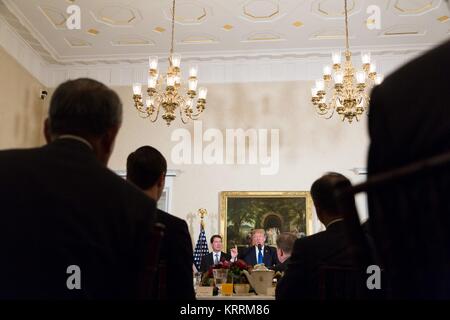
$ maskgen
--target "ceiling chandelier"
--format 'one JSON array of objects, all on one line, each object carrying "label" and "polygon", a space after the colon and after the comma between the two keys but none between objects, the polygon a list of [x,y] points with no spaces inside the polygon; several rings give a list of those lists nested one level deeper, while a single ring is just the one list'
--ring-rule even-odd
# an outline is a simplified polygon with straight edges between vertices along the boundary
[{"label": "ceiling chandelier", "polygon": [[[207,89],[202,87],[197,90],[198,81],[197,77],[198,69],[195,65],[190,68],[187,88],[183,88],[181,84],[182,76],[180,67],[181,63],[181,57],[174,53],[175,2],[175,0],[173,0],[172,13],[172,23],[171,46],[168,60],[169,64],[166,75],[160,75],[158,69],[158,57],[153,56],[149,58],[149,69],[147,95],[148,96],[143,104],[142,87],[142,83],[137,83],[133,84],[133,96],[134,104],[139,114],[143,118],[149,118],[152,122],[156,122],[162,109],[164,113],[162,117],[166,122],[168,126],[176,119],[176,113],[179,112],[181,120],[185,125],[189,120],[196,120],[205,109],[207,92]],[[193,108],[196,101],[196,109]]]},{"label": "ceiling chandelier", "polygon": [[328,119],[332,117],[336,111],[343,121],[346,120],[351,124],[354,118],[359,122],[359,116],[363,114],[368,109],[369,103],[369,91],[373,86],[381,83],[384,77],[376,72],[376,64],[371,62],[371,56],[369,52],[364,52],[361,54],[362,64],[362,70],[356,71],[351,60],[352,55],[349,49],[348,14],[347,4],[347,0],[344,0],[345,10],[346,47],[345,54],[345,61],[341,63],[342,56],[340,51],[332,53],[332,58],[333,66],[328,65],[323,67],[323,79],[317,80],[312,90],[312,102],[315,107],[318,114]]}]

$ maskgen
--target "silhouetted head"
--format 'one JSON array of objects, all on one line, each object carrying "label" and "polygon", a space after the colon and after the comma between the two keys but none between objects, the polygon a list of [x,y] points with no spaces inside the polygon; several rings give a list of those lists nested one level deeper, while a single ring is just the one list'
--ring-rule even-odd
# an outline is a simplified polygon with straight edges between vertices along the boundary
[{"label": "silhouetted head", "polygon": [[162,194],[165,184],[165,177],[167,170],[167,162],[163,155],[156,149],[150,146],[142,146],[128,156],[127,161],[127,180],[131,182],[141,189],[145,191],[156,201],[158,201]]},{"label": "silhouetted head", "polygon": [[346,177],[341,174],[333,172],[331,172],[324,175],[313,183],[311,187],[311,195],[316,209],[317,215],[319,219],[325,226],[331,221],[338,218],[343,218],[339,210],[338,205],[335,200],[334,196],[337,186],[342,187],[349,186],[350,188],[351,184],[350,182]]},{"label": "silhouetted head", "polygon": [[278,259],[281,263],[282,262],[286,261],[291,255],[295,241],[296,241],[297,237],[292,233],[287,232],[283,232],[278,236],[276,241],[277,247],[277,253]]},{"label": "silhouetted head", "polygon": [[106,86],[98,81],[86,78],[74,80],[70,80],[58,86],[52,96],[49,110],[48,117],[45,121],[45,136],[48,143],[62,135],[74,135],[85,139],[91,144],[97,157],[102,163],[106,165],[113,150],[114,142],[122,121],[122,104],[117,94]]}]

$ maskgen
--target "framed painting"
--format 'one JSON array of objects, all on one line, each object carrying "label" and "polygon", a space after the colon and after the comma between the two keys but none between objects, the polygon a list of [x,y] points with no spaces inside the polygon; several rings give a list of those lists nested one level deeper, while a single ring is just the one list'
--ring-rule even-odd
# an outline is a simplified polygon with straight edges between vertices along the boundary
[{"label": "framed painting", "polygon": [[236,245],[239,250],[250,245],[251,245],[251,234],[254,229],[264,229],[266,233],[266,244],[272,246],[276,246],[276,240],[278,235],[283,232],[290,232],[295,234],[299,237],[311,234],[312,230],[312,200],[309,192],[303,191],[285,191],[281,192],[253,191],[225,191],[220,193],[220,231],[224,238],[225,250]]}]

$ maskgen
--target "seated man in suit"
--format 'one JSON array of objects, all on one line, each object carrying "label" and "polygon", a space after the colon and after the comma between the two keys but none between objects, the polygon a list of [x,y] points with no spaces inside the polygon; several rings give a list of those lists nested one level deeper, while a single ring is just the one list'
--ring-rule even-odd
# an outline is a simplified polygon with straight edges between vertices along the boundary
[{"label": "seated man in suit", "polygon": [[353,255],[350,249],[350,244],[346,234],[346,228],[342,216],[338,213],[338,209],[333,197],[334,187],[337,181],[342,181],[351,186],[350,181],[342,175],[337,173],[328,173],[323,176],[314,182],[311,188],[311,194],[319,220],[325,225],[326,230],[307,237],[301,238],[295,241],[290,263],[283,277],[279,282],[276,289],[276,298],[280,300],[305,298],[310,299],[315,299],[319,298],[319,270],[321,266],[348,267],[354,267]]},{"label": "seated man in suit", "polygon": [[233,250],[230,256],[222,251],[223,246],[222,241],[222,236],[217,234],[212,236],[210,240],[211,246],[213,251],[206,255],[202,257],[201,266],[199,272],[207,272],[211,266],[218,264],[219,262],[231,260],[234,261],[237,255]]},{"label": "seated man in suit", "polygon": [[[272,268],[279,263],[276,252],[275,248],[269,246],[265,246],[266,237],[264,229],[255,229],[252,234],[252,244],[254,245],[246,249],[237,257],[243,260],[249,265],[253,266],[257,264],[264,264],[268,268]],[[236,254],[238,249],[234,248],[231,250],[232,254]]]},{"label": "seated man in suit", "polygon": [[280,263],[276,265],[273,269],[275,271],[283,272],[286,270],[287,266],[290,262],[290,259],[294,244],[297,238],[294,234],[288,232],[284,232],[279,235],[276,241],[277,247],[277,257]]},{"label": "seated man in suit", "polygon": [[141,297],[139,291],[148,255],[155,251],[149,247],[151,230],[155,220],[155,202],[111,171],[106,166],[113,149],[115,139],[122,121],[122,104],[117,94],[99,82],[89,79],[69,80],[60,85],[53,94],[44,128],[47,145],[38,148],[0,151],[0,201],[2,206],[0,218],[0,250],[4,257],[0,265],[0,299],[131,299]]},{"label": "seated man in suit", "polygon": [[[180,300],[195,300],[195,295],[193,286],[192,263],[192,258],[193,252],[191,238],[185,221],[168,213],[158,209],[156,217],[156,221],[165,225],[165,232],[161,247],[160,258],[160,264],[166,265],[166,270],[159,270],[158,275],[157,287],[155,289],[159,296],[159,299]],[[141,189],[150,198],[157,202],[160,198],[164,189],[167,169],[167,162],[163,155],[157,150],[150,146],[144,146],[139,148],[128,156],[127,163],[127,180]],[[160,274],[165,272],[165,276]]]}]

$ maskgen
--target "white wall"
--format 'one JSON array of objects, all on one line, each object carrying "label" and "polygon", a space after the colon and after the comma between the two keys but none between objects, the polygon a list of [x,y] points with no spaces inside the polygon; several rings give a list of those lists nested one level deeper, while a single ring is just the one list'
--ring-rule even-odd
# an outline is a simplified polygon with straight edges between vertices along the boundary
[{"label": "white wall", "polygon": [[[301,81],[297,82],[257,83],[208,85],[209,93],[207,109],[202,116],[203,132],[209,128],[218,128],[225,136],[225,129],[280,129],[280,163],[278,175],[264,176],[260,174],[260,167],[256,165],[176,165],[171,160],[171,150],[178,143],[170,140],[175,129],[185,128],[193,133],[193,124],[182,125],[177,118],[169,128],[161,118],[155,123],[139,118],[131,100],[132,92],[131,87],[114,87],[124,103],[124,121],[109,166],[115,170],[124,170],[127,155],[142,145],[152,145],[161,151],[168,160],[169,169],[179,171],[174,179],[172,214],[187,220],[193,241],[197,240],[199,229],[199,217],[195,214],[199,208],[206,208],[209,214],[206,219],[206,232],[208,236],[219,232],[219,192],[224,191],[309,191],[313,181],[327,171],[336,171],[342,173],[355,182],[361,181],[365,177],[357,175],[349,169],[365,167],[368,142],[366,125],[367,117],[363,117],[361,122],[343,123],[337,118],[326,120],[319,117],[310,102],[310,88],[313,82]],[[361,215],[366,216],[366,207],[363,199],[359,204]],[[321,226],[316,221],[315,232]]]}]

